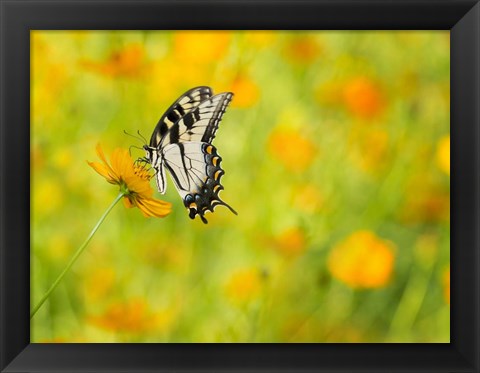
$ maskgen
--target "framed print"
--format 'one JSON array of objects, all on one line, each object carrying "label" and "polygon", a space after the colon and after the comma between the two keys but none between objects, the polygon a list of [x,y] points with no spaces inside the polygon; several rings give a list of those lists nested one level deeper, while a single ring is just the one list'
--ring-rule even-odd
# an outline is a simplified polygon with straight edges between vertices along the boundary
[{"label": "framed print", "polygon": [[114,1],[1,1],[2,114],[1,119],[1,372],[42,371],[278,371],[478,371],[478,300],[479,80],[480,6],[477,1],[222,2]]}]

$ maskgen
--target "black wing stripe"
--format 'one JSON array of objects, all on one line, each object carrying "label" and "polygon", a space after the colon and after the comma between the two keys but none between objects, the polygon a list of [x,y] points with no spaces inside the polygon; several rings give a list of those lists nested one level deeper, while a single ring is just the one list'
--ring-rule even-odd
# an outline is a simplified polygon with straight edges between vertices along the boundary
[{"label": "black wing stripe", "polygon": [[181,187],[182,184],[179,179],[178,176],[171,166],[167,161],[166,163],[166,168],[169,170],[170,174],[174,180],[174,182],[179,189],[186,190]]},{"label": "black wing stripe", "polygon": [[199,110],[193,110],[193,111],[187,114],[183,117],[183,122],[187,129],[191,129],[194,125],[195,122],[200,120],[201,119],[200,115]]},{"label": "black wing stripe", "polygon": [[159,120],[151,136],[149,145],[152,147],[158,147],[158,146],[166,135],[171,127],[182,117],[196,107],[202,102],[212,96],[213,93],[210,87],[200,86],[201,87],[196,87],[188,91],[177,99],[166,111]]},{"label": "black wing stripe", "polygon": [[211,97],[205,100],[198,106],[186,114],[170,127],[171,136],[164,136],[159,147],[164,147],[171,143],[195,141],[211,143],[214,138],[220,122],[227,107],[234,95],[229,92],[225,92]]},{"label": "black wing stripe", "polygon": [[170,130],[169,135],[169,142],[173,144],[174,143],[178,143],[179,141],[179,127],[178,125],[174,125]]},{"label": "black wing stripe", "polygon": [[207,127],[203,136],[201,140],[203,142],[211,143],[213,139],[218,128],[218,126],[227,107],[231,100],[233,96],[231,93],[227,93],[224,99],[220,105],[216,106],[215,110],[213,114],[212,119]]},{"label": "black wing stripe", "polygon": [[168,113],[166,118],[172,123],[174,123],[179,120],[182,116],[181,111],[176,109],[173,109],[172,111]]}]

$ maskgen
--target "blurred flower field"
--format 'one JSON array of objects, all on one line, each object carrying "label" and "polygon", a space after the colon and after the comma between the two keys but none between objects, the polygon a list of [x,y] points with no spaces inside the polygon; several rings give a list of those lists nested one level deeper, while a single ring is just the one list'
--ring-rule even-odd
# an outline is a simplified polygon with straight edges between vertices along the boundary
[{"label": "blurred flower field", "polygon": [[[238,217],[222,206],[206,216],[210,224],[191,220],[170,178],[165,196],[155,192],[155,197],[172,203],[172,212],[164,218],[144,217],[141,210],[116,206],[72,269],[31,321],[31,342],[450,342],[450,201],[449,32],[300,32],[238,31],[233,32],[33,31],[31,35],[31,306],[42,297],[119,191],[88,166],[87,161],[97,161],[96,146],[100,143],[108,157],[116,148],[142,147],[142,142],[124,134],[138,131],[148,139],[161,115],[180,94],[195,86],[208,85],[217,93],[231,90],[235,96],[222,121],[214,143],[223,159],[222,198],[238,212]],[[133,158],[144,156],[143,151],[131,148]]]}]

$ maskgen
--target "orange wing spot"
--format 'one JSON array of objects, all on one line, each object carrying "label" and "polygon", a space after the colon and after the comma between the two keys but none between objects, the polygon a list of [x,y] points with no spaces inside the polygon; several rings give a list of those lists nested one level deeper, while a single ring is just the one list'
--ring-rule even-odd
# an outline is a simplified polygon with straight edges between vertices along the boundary
[{"label": "orange wing spot", "polygon": [[217,170],[214,175],[214,179],[217,180],[220,175],[222,171],[221,170]]},{"label": "orange wing spot", "polygon": [[206,151],[209,155],[210,153],[211,155],[213,148],[210,144],[208,147],[207,145]]},{"label": "orange wing spot", "polygon": [[189,208],[193,208],[197,209],[197,206],[195,202],[191,202],[193,203],[190,203]]},{"label": "orange wing spot", "polygon": [[212,160],[213,165],[216,166],[217,166],[217,165],[219,158],[218,157],[214,157]]},{"label": "orange wing spot", "polygon": [[220,189],[221,186],[219,185],[215,185],[214,189],[212,190],[216,193],[218,189]]}]

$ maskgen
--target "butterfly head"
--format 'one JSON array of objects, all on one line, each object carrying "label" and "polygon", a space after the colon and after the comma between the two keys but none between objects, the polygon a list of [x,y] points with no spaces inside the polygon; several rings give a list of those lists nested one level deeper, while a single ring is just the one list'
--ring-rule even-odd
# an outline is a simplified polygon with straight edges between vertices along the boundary
[{"label": "butterfly head", "polygon": [[145,151],[145,161],[153,165],[156,163],[158,155],[156,148],[151,147],[146,144],[142,146]]}]

